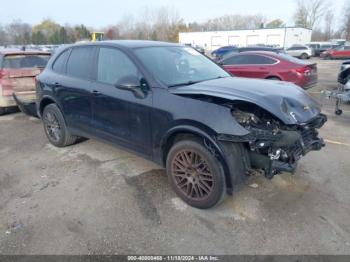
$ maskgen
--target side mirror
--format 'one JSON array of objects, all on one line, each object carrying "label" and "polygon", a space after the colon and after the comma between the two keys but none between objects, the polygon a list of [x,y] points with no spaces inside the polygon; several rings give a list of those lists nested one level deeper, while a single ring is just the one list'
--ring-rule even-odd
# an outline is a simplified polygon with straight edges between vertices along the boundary
[{"label": "side mirror", "polygon": [[139,98],[144,98],[146,95],[143,89],[143,85],[140,80],[137,76],[130,75],[128,76],[123,77],[115,84],[116,88],[123,90],[129,91],[133,93],[134,93],[135,96]]}]

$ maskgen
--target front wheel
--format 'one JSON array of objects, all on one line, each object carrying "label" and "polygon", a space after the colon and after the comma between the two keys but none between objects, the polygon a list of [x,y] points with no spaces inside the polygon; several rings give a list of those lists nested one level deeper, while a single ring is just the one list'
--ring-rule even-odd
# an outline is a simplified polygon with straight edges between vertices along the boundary
[{"label": "front wheel", "polygon": [[5,108],[1,107],[0,108],[0,116],[4,115],[6,112]]},{"label": "front wheel", "polygon": [[71,145],[75,143],[77,139],[77,137],[70,134],[68,130],[63,116],[60,110],[56,104],[50,104],[45,107],[43,112],[42,119],[44,127],[45,133],[51,144],[57,147],[63,147]]},{"label": "front wheel", "polygon": [[179,197],[192,207],[203,209],[207,209],[219,204],[224,198],[226,194],[226,186],[223,168],[219,160],[200,142],[193,139],[189,139],[187,140],[179,141],[171,148],[167,157],[166,165],[167,173],[171,186]]}]

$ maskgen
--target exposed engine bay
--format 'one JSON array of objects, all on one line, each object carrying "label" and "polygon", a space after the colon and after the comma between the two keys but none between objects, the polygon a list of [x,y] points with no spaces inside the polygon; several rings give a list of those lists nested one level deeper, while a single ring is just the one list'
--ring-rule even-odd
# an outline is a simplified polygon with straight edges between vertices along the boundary
[{"label": "exposed engine bay", "polygon": [[217,104],[230,108],[233,118],[243,127],[250,132],[248,135],[242,137],[226,136],[219,135],[218,139],[224,141],[240,142],[244,144],[249,152],[250,166],[251,170],[262,170],[267,178],[271,178],[275,175],[284,171],[293,173],[296,168],[299,159],[310,151],[319,150],[325,146],[323,139],[318,137],[318,133],[317,129],[321,128],[327,120],[327,116],[321,113],[307,122],[291,125],[287,125],[270,113],[255,104],[238,101],[229,101],[206,96],[196,96],[194,98]]},{"label": "exposed engine bay", "polygon": [[249,137],[247,137],[251,163],[252,168],[262,169],[265,173],[266,177],[270,178],[282,171],[293,172],[299,159],[310,151],[315,150],[319,150],[325,146],[323,139],[319,138],[317,129],[323,126],[327,120],[326,116],[321,114],[309,122],[298,125],[289,126],[285,125],[265,111],[254,106],[241,106],[237,105],[232,107],[232,115],[243,127],[250,131]]}]

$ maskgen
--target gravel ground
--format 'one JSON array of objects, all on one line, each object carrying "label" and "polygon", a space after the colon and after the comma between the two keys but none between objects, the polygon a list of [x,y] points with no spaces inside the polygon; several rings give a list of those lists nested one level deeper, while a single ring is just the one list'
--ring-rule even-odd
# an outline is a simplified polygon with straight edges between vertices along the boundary
[{"label": "gravel ground", "polygon": [[48,143],[40,121],[18,113],[0,117],[0,254],[220,254],[350,254],[350,166],[348,158],[350,154],[350,107],[346,105],[342,117],[333,116],[333,102],[322,99],[320,90],[336,88],[336,75],[341,61],[318,61],[319,67],[320,84],[308,91],[324,102],[324,111],[329,115],[329,121],[321,131],[321,135],[327,140],[327,147],[319,152],[313,152],[302,159],[295,175],[284,174],[269,181],[260,176],[251,177],[246,185],[232,197],[228,197],[220,207],[205,211],[193,209],[177,198],[168,185],[164,170],[160,167],[123,150],[91,140],[63,149],[55,148]]}]

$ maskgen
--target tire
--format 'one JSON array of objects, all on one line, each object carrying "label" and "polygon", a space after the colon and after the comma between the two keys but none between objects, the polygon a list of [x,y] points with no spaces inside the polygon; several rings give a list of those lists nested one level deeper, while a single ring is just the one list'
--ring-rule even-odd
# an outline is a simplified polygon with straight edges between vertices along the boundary
[{"label": "tire", "polygon": [[64,118],[60,110],[56,104],[48,104],[44,109],[42,117],[44,128],[45,133],[50,143],[57,147],[65,147],[73,144],[77,141],[78,137],[71,135],[67,128]]},{"label": "tire", "polygon": [[5,108],[1,107],[0,108],[0,116],[4,115],[6,112]]},{"label": "tire", "polygon": [[270,80],[281,81],[281,79],[277,77],[268,77],[265,79]]},{"label": "tire", "polygon": [[193,207],[201,209],[207,209],[215,206],[221,203],[226,195],[226,187],[224,170],[219,160],[213,155],[208,150],[203,144],[195,139],[188,139],[177,142],[173,145],[168,154],[166,162],[166,168],[169,181],[173,189],[180,198],[188,204]]},{"label": "tire", "polygon": [[302,55],[301,53],[300,59],[307,60],[305,59],[309,59],[309,58],[308,54],[304,53]]},{"label": "tire", "polygon": [[323,58],[326,60],[332,60],[333,59],[331,55],[327,55]]}]

